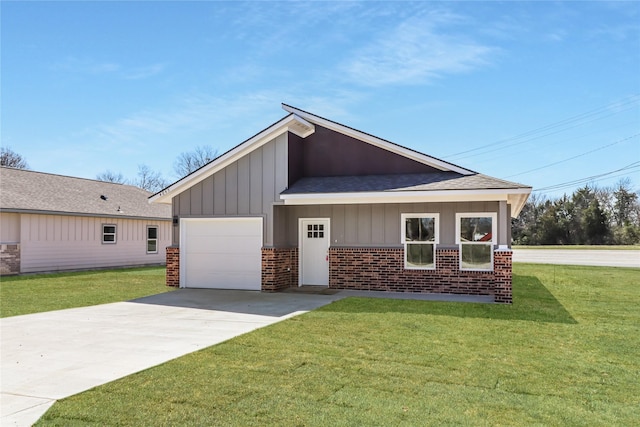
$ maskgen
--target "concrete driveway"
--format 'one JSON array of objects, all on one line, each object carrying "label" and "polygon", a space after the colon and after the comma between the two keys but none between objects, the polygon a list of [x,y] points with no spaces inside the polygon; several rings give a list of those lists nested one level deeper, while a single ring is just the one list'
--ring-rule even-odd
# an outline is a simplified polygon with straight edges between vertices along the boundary
[{"label": "concrete driveway", "polygon": [[327,304],[346,295],[312,295],[296,293],[264,293],[260,292],[183,289],[132,301],[12,317],[0,319],[1,342],[0,385],[0,426],[29,426],[36,422],[57,399],[64,398],[198,350]]},{"label": "concrete driveway", "polygon": [[582,265],[599,266],[626,267],[633,267],[640,268],[640,251],[634,250],[600,250],[564,249],[516,249],[513,249],[513,261],[518,262],[548,264]]}]

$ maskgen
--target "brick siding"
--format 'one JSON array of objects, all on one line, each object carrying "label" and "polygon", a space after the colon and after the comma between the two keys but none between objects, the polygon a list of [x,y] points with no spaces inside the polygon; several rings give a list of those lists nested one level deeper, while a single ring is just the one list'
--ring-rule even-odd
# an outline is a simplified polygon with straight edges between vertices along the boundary
[{"label": "brick siding", "polygon": [[486,272],[459,271],[458,249],[436,249],[436,270],[408,270],[404,268],[404,248],[330,248],[329,253],[330,268],[329,275],[329,288],[401,292],[442,293],[472,295],[493,295],[496,302],[512,303],[511,286],[511,251],[495,251],[494,256],[494,271]]},{"label": "brick siding", "polygon": [[512,254],[511,250],[496,250],[494,254],[495,292],[495,301],[502,303],[512,303]]},{"label": "brick siding", "polygon": [[0,275],[6,275],[19,274],[21,265],[20,250],[20,243],[16,243],[12,244],[0,244]]},{"label": "brick siding", "polygon": [[180,274],[179,270],[180,262],[180,254],[179,247],[175,246],[170,246],[166,248],[166,286],[178,287],[180,283]]},{"label": "brick siding", "polygon": [[288,288],[298,286],[298,248],[278,248],[266,247],[262,249],[262,291],[274,292]]},{"label": "brick siding", "polygon": [[[494,271],[487,272],[459,271],[459,249],[436,249],[436,270],[408,270],[404,268],[404,248],[329,248],[329,288],[380,291],[431,293],[443,293],[469,295],[491,295],[497,303],[512,303],[512,254],[510,250],[494,250]],[[262,248],[262,291],[273,292],[298,286],[299,263],[298,248]],[[166,249],[167,272],[166,277],[166,286],[179,286],[179,247],[171,246]]]}]

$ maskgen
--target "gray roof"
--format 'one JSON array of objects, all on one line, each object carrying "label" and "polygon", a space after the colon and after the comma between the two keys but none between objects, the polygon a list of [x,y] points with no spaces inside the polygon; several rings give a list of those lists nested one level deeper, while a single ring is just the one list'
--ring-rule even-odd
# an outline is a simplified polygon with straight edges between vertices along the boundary
[{"label": "gray roof", "polygon": [[134,186],[45,173],[4,167],[0,167],[0,211],[27,211],[113,217],[167,219],[171,219],[171,206],[164,204],[148,204],[148,198],[151,193]]},{"label": "gray roof", "polygon": [[503,180],[480,174],[464,175],[454,172],[437,172],[433,173],[353,176],[317,177],[310,177],[302,178],[281,194],[345,193],[360,192],[424,191],[461,190],[512,189],[531,188],[528,186]]}]

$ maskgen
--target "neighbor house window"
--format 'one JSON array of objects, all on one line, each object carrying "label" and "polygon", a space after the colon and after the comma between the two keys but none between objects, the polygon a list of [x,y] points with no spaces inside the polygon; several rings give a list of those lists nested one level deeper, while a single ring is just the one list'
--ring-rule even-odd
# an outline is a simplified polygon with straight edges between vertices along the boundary
[{"label": "neighbor house window", "polygon": [[439,242],[439,214],[401,214],[401,239],[404,246],[404,265],[406,269],[435,269],[435,247]]},{"label": "neighbor house window", "polygon": [[154,254],[158,253],[158,226],[147,226],[147,254]]},{"label": "neighbor house window", "polygon": [[103,224],[102,229],[102,243],[111,244],[115,244],[116,242],[116,225],[110,224]]},{"label": "neighbor house window", "polygon": [[496,243],[497,217],[496,213],[460,213],[456,215],[456,242],[459,246],[460,270],[488,271],[493,270],[493,248]]}]

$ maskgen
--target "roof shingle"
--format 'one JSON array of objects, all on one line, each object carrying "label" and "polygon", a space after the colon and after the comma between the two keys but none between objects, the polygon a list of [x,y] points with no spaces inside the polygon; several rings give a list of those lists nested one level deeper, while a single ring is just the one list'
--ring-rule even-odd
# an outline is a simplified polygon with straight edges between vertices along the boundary
[{"label": "roof shingle", "polygon": [[481,174],[465,175],[454,172],[434,172],[436,173],[351,176],[323,177],[311,177],[301,178],[281,194],[309,194],[332,193],[377,192],[412,191],[470,190],[531,188],[524,185],[495,178]]},{"label": "roof shingle", "polygon": [[134,186],[45,173],[5,167],[0,167],[0,209],[4,211],[36,211],[86,215],[94,215],[114,217],[133,217],[163,219],[171,219],[171,206],[163,204],[148,204],[148,198],[151,193]]}]

